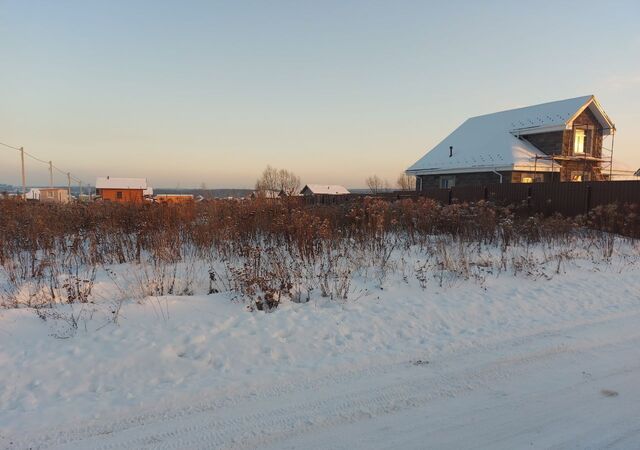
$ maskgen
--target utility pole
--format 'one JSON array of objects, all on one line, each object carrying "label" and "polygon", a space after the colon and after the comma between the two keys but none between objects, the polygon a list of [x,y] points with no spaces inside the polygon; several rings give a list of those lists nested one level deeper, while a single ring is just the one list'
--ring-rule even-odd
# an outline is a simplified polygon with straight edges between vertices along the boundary
[{"label": "utility pole", "polygon": [[67,172],[68,188],[68,193],[69,201],[71,198],[71,177],[69,172]]},{"label": "utility pole", "polygon": [[49,166],[50,184],[50,188],[53,188],[53,168],[52,161],[49,161]]},{"label": "utility pole", "polygon": [[25,171],[24,152],[24,148],[20,146],[21,158],[21,169],[22,189],[23,199],[26,200],[26,180]]}]

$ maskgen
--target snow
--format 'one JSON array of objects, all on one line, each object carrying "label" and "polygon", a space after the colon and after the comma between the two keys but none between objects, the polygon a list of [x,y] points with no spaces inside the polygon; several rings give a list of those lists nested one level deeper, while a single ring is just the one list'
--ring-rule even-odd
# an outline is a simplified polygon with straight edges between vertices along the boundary
[{"label": "snow", "polygon": [[[98,177],[96,180],[96,189],[141,189],[146,190],[148,187],[146,178],[125,178],[103,177]],[[152,190],[150,193],[152,194]]]},{"label": "snow", "polygon": [[[121,295],[103,276],[95,288],[94,304],[64,305],[45,311],[46,321],[29,308],[0,310],[0,448],[421,448],[427,447],[538,448],[557,446],[629,448],[640,439],[640,390],[636,381],[640,373],[640,333],[636,330],[640,312],[640,269],[638,244],[618,240],[612,259],[597,258],[597,250],[567,253],[562,260],[551,259],[547,248],[532,248],[538,261],[528,273],[486,272],[485,277],[430,279],[424,288],[408,276],[421,259],[416,249],[395,256],[394,269],[382,286],[363,277],[355,279],[351,299],[342,302],[315,296],[307,303],[285,302],[273,313],[251,312],[225,294],[153,297],[123,301],[117,325],[110,318]],[[71,313],[78,319],[78,330],[69,334]]]},{"label": "snow", "polygon": [[351,193],[344,187],[339,185],[332,185],[312,184],[308,184],[301,190],[301,194],[308,192],[312,194],[317,194],[338,195],[347,194]]},{"label": "snow", "polygon": [[41,195],[40,189],[36,188],[30,188],[30,190],[25,194],[25,198],[27,199],[34,200],[39,200],[40,198],[40,193]]},{"label": "snow", "polygon": [[[593,96],[579,97],[479,116],[468,119],[448,136],[409,168],[407,172],[415,175],[425,174],[475,172],[483,172],[495,170],[514,170],[547,172],[552,170],[551,161],[540,159],[536,161],[536,157],[546,157],[544,153],[525,140],[520,140],[518,136],[541,132],[562,130],[570,126],[574,117],[588,107],[608,125],[609,120]],[[552,171],[559,171],[559,165],[555,163]],[[450,158],[450,147],[454,147]]]},{"label": "snow", "polygon": [[[631,166],[620,161],[617,158],[613,160],[613,166],[611,171],[612,175],[612,179],[618,181],[630,181],[632,180],[637,181],[640,174],[640,169],[636,169]],[[608,172],[610,168],[606,167],[603,170],[604,174]]]}]

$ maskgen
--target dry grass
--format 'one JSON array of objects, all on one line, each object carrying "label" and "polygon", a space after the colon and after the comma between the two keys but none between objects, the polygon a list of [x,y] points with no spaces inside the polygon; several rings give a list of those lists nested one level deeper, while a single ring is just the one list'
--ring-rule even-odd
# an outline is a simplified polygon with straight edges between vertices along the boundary
[{"label": "dry grass", "polygon": [[[128,263],[138,297],[194,294],[203,283],[205,293],[231,292],[257,310],[272,310],[284,299],[305,302],[315,293],[338,300],[347,299],[352,293],[352,279],[356,271],[382,287],[390,271],[408,270],[397,266],[405,253],[417,248],[423,257],[411,270],[423,289],[434,279],[441,285],[471,278],[481,281],[489,272],[510,270],[530,276],[541,276],[528,249],[535,244],[550,249],[546,259],[556,264],[557,273],[571,256],[577,235],[588,241],[598,258],[610,259],[614,251],[614,233],[622,233],[632,238],[640,237],[640,220],[635,207],[609,207],[596,209],[589,216],[572,219],[523,215],[516,209],[498,207],[485,203],[442,206],[426,198],[392,201],[365,199],[345,204],[328,206],[306,206],[295,200],[242,202],[217,200],[185,205],[45,204],[0,199],[0,305],[9,307],[91,302],[97,271]],[[487,247],[501,249],[495,260],[487,257]]]}]

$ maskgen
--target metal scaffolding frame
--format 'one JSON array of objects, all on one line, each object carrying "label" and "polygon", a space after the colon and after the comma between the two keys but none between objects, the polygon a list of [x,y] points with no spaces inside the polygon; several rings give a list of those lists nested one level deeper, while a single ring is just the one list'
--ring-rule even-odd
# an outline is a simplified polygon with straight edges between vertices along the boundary
[{"label": "metal scaffolding frame", "polygon": [[[557,161],[560,166],[562,161],[582,161],[583,176],[581,182],[585,182],[585,175],[588,162],[601,163],[609,163],[600,165],[600,172],[602,176],[608,167],[609,171],[608,181],[611,181],[613,176],[613,159],[616,127],[611,128],[603,128],[603,130],[609,130],[611,138],[611,148],[605,147],[604,143],[605,135],[603,135],[599,157],[592,156],[593,152],[593,134],[590,138],[590,154],[586,151],[581,155],[558,155],[554,154],[542,156],[538,155],[534,155],[534,174],[537,174],[537,164],[538,160],[544,160],[551,161],[551,181],[554,182],[554,166]],[[604,157],[603,154],[604,151],[608,152],[608,157]],[[590,130],[591,125],[586,125],[586,131]],[[573,124],[572,131],[574,132],[577,127]],[[585,126],[578,126],[578,129],[584,129]],[[594,127],[594,132],[598,129]],[[559,175],[558,181],[561,179]]]}]

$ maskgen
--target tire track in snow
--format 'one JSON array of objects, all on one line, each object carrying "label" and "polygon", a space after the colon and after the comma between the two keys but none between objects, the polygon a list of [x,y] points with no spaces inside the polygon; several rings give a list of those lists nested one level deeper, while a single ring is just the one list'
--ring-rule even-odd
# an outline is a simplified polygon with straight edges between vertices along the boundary
[{"label": "tire track in snow", "polygon": [[[476,368],[459,370],[449,360],[435,361],[425,367],[415,367],[406,362],[401,364],[395,363],[355,370],[313,380],[309,379],[286,386],[273,387],[260,393],[233,398],[216,399],[199,405],[147,416],[141,415],[117,423],[99,427],[93,426],[30,438],[22,442],[14,441],[12,448],[44,448],[51,446],[112,449],[125,448],[188,448],[207,447],[246,448],[275,441],[281,438],[312,430],[360,420],[425,404],[435,398],[457,395],[511,376],[537,361],[551,360],[556,355],[581,352],[616,344],[612,341],[590,345],[553,344],[533,353],[517,354],[518,348],[537,341],[554,340],[563,335],[618,319],[608,318],[579,324],[560,327],[510,339],[479,349],[486,354],[500,349],[511,356],[486,363]],[[325,398],[314,401],[295,400],[285,407],[267,408],[262,412],[242,414],[230,418],[219,418],[229,414],[231,409],[251,408],[252,404],[274,400],[276,404],[284,396],[311,390],[320,391],[324,388],[379,378],[383,379],[383,385],[368,389],[359,389],[343,394],[329,394]],[[478,352],[478,348],[461,354],[463,358]],[[629,338],[640,341],[640,335]],[[623,316],[628,318],[638,314],[627,314]]]},{"label": "tire track in snow", "polygon": [[[432,391],[425,390],[425,381],[435,381],[415,374],[425,368],[415,367],[412,376],[400,383],[365,390],[347,395],[331,396],[318,401],[296,402],[287,407],[279,408],[224,420],[195,420],[201,423],[181,425],[169,431],[140,436],[118,442],[90,447],[103,450],[113,450],[125,448],[181,449],[186,448],[227,448],[234,449],[253,448],[275,442],[285,437],[290,437],[314,430],[352,422],[419,406],[441,397],[455,397],[463,393],[507,379],[527,369],[530,364],[542,361],[551,361],[555,356],[601,349],[630,340],[625,340],[575,348],[564,346],[556,346],[528,355],[502,359],[476,370],[470,370],[457,375],[446,373],[438,374],[434,384],[438,388]],[[640,342],[640,335],[632,337],[634,342]]]}]

